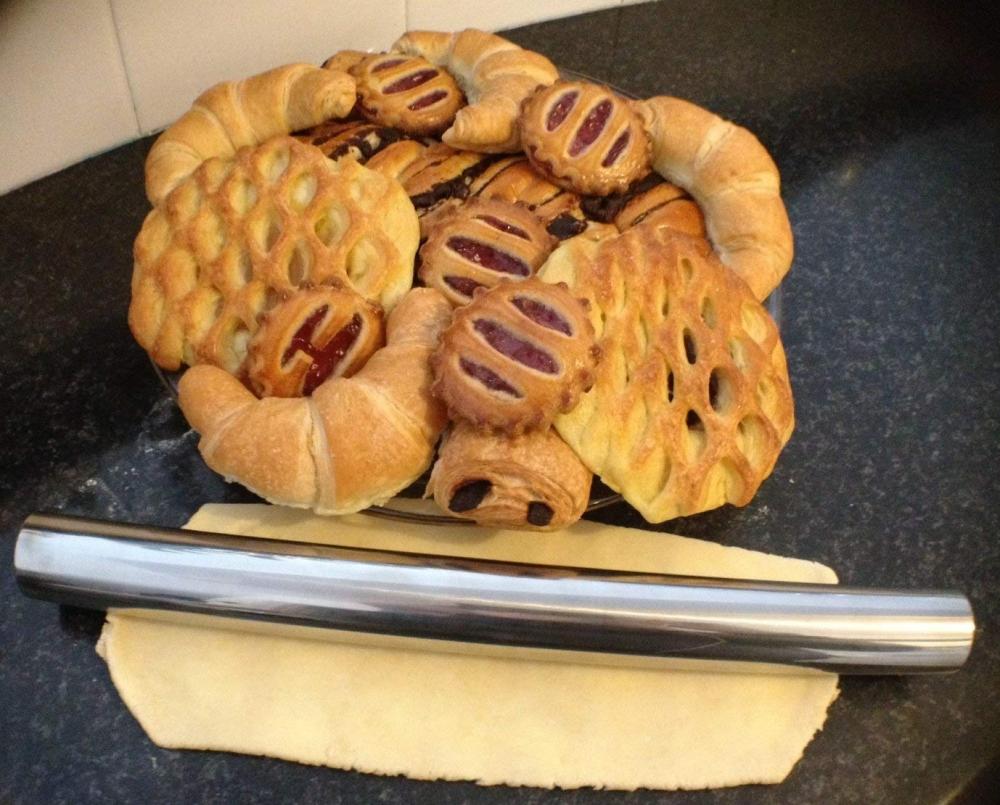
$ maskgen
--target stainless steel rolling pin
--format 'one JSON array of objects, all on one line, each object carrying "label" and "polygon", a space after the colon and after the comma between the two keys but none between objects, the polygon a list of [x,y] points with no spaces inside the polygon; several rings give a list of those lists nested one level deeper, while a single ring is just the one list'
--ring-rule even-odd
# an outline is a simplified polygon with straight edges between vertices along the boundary
[{"label": "stainless steel rolling pin", "polygon": [[406,637],[595,653],[628,663],[646,657],[770,664],[847,673],[896,674],[951,671],[964,664],[975,636],[973,614],[966,596],[951,591],[901,591],[599,571],[315,545],[114,523],[63,516],[32,515],[24,522],[15,547],[15,573],[27,595],[88,607],[173,609]]}]

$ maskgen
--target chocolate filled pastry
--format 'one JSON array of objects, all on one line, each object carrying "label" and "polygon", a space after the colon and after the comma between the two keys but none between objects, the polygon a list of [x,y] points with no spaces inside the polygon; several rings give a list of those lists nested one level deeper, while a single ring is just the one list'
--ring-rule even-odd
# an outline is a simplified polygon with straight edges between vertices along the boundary
[{"label": "chocolate filled pastry", "polygon": [[535,168],[561,186],[586,194],[605,195],[626,190],[630,184],[651,170],[651,145],[640,118],[628,101],[604,87],[589,83],[561,81],[538,91],[525,101],[519,121],[522,142],[525,152]]},{"label": "chocolate filled pastry", "polygon": [[551,429],[537,430],[512,438],[483,432],[466,423],[454,423],[445,435],[425,493],[433,497],[441,508],[458,517],[472,520],[481,525],[497,527],[554,530],[569,526],[581,517],[588,504],[592,474],[560,437]]},{"label": "chocolate filled pastry", "polygon": [[465,419],[478,427],[515,435],[531,429],[547,427],[557,413],[571,410],[593,380],[593,371],[600,354],[594,342],[594,330],[583,304],[563,286],[550,285],[532,278],[517,282],[504,282],[489,290],[476,292],[472,303],[458,308],[432,359],[435,382],[432,390],[447,405],[451,419]]},{"label": "chocolate filled pastry", "polygon": [[504,280],[519,281],[532,276],[554,247],[557,239],[548,234],[541,222],[533,213],[522,207],[501,201],[474,200],[452,210],[438,219],[427,241],[421,249],[419,276],[426,285],[437,288],[456,306],[470,302],[477,288],[491,288]]},{"label": "chocolate filled pastry", "polygon": [[308,396],[329,377],[349,377],[359,370],[373,353],[385,343],[382,309],[350,290],[335,285],[299,291],[269,312],[249,344],[247,371],[249,383],[257,395],[287,397]]},{"label": "chocolate filled pastry", "polygon": [[655,172],[632,184],[624,193],[607,196],[589,196],[582,200],[581,207],[586,216],[595,221],[614,224],[618,231],[624,231],[645,221],[658,226],[663,226],[694,237],[705,238],[706,234],[704,218],[697,204],[685,190],[666,181]]},{"label": "chocolate filled pastry", "polygon": [[451,125],[457,112],[465,103],[464,95],[450,74],[421,57],[392,53],[369,56],[351,67],[350,72],[356,78],[361,111],[367,117],[384,125],[396,127],[410,134],[427,136],[439,134]]},{"label": "chocolate filled pastry", "polygon": [[294,134],[296,139],[315,146],[331,159],[336,160],[347,155],[363,164],[384,149],[406,137],[401,130],[366,121],[330,121]]}]

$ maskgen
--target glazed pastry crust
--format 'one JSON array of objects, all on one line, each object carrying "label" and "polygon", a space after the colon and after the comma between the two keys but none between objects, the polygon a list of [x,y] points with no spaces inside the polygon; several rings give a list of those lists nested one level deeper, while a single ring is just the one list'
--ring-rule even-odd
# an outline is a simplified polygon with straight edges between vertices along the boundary
[{"label": "glazed pastry crust", "polygon": [[424,284],[437,289],[456,306],[468,304],[476,288],[491,288],[503,281],[519,281],[532,276],[556,245],[556,239],[548,234],[541,222],[533,213],[522,207],[501,201],[474,200],[455,208],[438,218],[427,241],[421,249],[419,275]]},{"label": "glazed pastry crust", "polygon": [[268,313],[250,342],[247,364],[248,381],[258,396],[306,397],[328,377],[350,377],[362,367],[376,350],[384,345],[383,310],[351,290],[337,286],[323,286],[297,292]]},{"label": "glazed pastry crust", "polygon": [[[549,531],[566,527],[579,520],[588,505],[592,474],[560,437],[551,429],[533,431],[513,439],[482,432],[465,423],[455,423],[445,435],[426,492],[441,508],[454,516],[473,520],[483,526],[523,528]],[[478,505],[457,512],[450,505],[458,492],[467,484],[489,481],[489,489]]]},{"label": "glazed pastry crust", "polygon": [[567,283],[574,294],[587,298],[598,342],[604,352],[593,387],[572,411],[556,418],[556,429],[592,471],[653,523],[729,504],[746,505],[772,469],[794,426],[793,404],[784,351],[775,324],[744,283],[716,259],[706,243],[653,225],[642,224],[617,237],[594,243],[578,237],[556,250],[538,273],[542,280]]},{"label": "glazed pastry crust", "polygon": [[513,153],[521,147],[516,121],[522,101],[539,86],[546,86],[558,79],[558,72],[554,65],[542,55],[524,49],[496,35],[473,29],[452,33],[421,31],[407,32],[394,43],[390,51],[421,56],[434,64],[445,68],[456,78],[468,101],[468,105],[458,111],[453,125],[442,134],[442,141],[456,148],[491,153]]},{"label": "glazed pastry crust", "polygon": [[583,194],[604,195],[623,191],[650,171],[650,144],[639,117],[627,100],[616,95],[607,88],[586,82],[559,81],[551,86],[538,90],[525,101],[518,123],[524,151],[536,169],[560,186]]},{"label": "glazed pastry crust", "polygon": [[361,111],[367,117],[384,125],[396,127],[412,135],[426,136],[439,134],[451,125],[456,113],[465,103],[462,92],[450,74],[418,56],[403,56],[399,54],[379,54],[368,57],[351,67],[351,73],[356,79]]},{"label": "glazed pastry crust", "polygon": [[328,119],[347,115],[355,104],[355,80],[344,72],[327,70],[306,64],[290,64],[241,80],[220,83],[199,96],[189,111],[162,133],[151,148],[145,166],[147,197],[154,206],[163,203],[169,194],[207,159],[232,157],[240,148],[257,145],[273,137],[309,127]]},{"label": "glazed pastry crust", "polygon": [[780,177],[774,162],[764,147],[751,132],[723,119],[692,103],[676,98],[663,96],[636,103],[652,143],[654,170],[692,194],[704,214],[708,236],[721,260],[748,284],[757,300],[764,300],[788,272],[793,258],[793,237],[786,210],[780,194]]},{"label": "glazed pastry crust", "polygon": [[430,466],[435,445],[447,421],[442,406],[430,394],[431,373],[428,359],[451,315],[451,306],[433,289],[413,289],[387,319],[387,345],[375,353],[362,370],[350,378],[330,378],[309,397],[256,399],[236,378],[213,366],[194,366],[181,377],[178,403],[193,428],[202,436],[198,447],[208,466],[228,479],[234,480],[273,503],[314,509],[317,513],[338,514],[353,512],[381,503],[414,481]]},{"label": "glazed pastry crust", "polygon": [[593,327],[580,300],[563,287],[528,279],[518,282],[504,282],[487,291],[477,291],[471,303],[458,308],[432,359],[435,380],[432,392],[445,402],[451,419],[463,419],[484,430],[494,430],[513,437],[529,430],[548,427],[556,413],[571,410],[584,390],[590,387],[600,351],[595,347]]}]

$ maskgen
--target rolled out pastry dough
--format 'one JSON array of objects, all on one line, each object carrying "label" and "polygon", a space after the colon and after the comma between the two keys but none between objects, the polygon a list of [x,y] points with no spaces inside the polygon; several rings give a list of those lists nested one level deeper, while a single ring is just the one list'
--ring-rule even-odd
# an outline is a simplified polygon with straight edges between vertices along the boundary
[{"label": "rolled out pastry dough", "polygon": [[[423,779],[473,780],[486,784],[576,787],[688,789],[783,781],[825,719],[827,708],[837,695],[837,676],[675,671],[562,662],[519,655],[458,654],[436,641],[403,641],[407,646],[369,644],[351,634],[300,627],[249,627],[245,622],[191,615],[117,611],[110,613],[99,646],[120,695],[153,741],[162,747],[223,750]],[[472,526],[430,528],[354,515],[334,519],[316,517],[297,510],[261,505],[208,505],[196,514],[187,527],[217,532],[530,562],[697,575],[834,583],[837,576],[826,566],[665,534],[580,522],[570,530],[545,534],[488,530]]]}]

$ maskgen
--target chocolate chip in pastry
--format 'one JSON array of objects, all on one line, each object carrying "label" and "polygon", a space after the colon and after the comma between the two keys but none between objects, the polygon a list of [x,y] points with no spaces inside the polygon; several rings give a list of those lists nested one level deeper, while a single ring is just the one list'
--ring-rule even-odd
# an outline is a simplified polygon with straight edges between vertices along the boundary
[{"label": "chocolate chip in pastry", "polygon": [[628,101],[604,87],[589,83],[561,81],[538,91],[525,101],[519,120],[521,139],[525,152],[535,168],[561,186],[586,194],[605,195],[626,190],[631,183],[648,173],[651,165],[651,145],[640,118]]},{"label": "chocolate chip in pastry", "polygon": [[351,67],[350,72],[356,79],[361,111],[370,119],[389,126],[397,127],[410,134],[426,136],[439,134],[451,125],[457,112],[465,103],[464,95],[452,76],[445,70],[418,56],[389,53],[369,56]]},{"label": "chocolate chip in pastry", "polygon": [[588,505],[592,474],[553,429],[535,430],[514,438],[481,431],[466,423],[457,422],[446,432],[425,493],[433,497],[441,508],[458,517],[473,520],[483,526],[553,530],[567,527],[580,518]]},{"label": "chocolate chip in pastry", "polygon": [[300,290],[278,305],[267,314],[249,344],[247,374],[251,388],[261,397],[270,396],[291,397],[308,396],[329,377],[349,377],[359,370],[373,353],[384,344],[383,310],[353,291],[336,285]]},{"label": "chocolate chip in pastry", "polygon": [[478,427],[515,435],[531,429],[547,427],[556,413],[570,411],[592,382],[593,370],[600,354],[594,343],[594,332],[583,304],[563,286],[550,285],[532,278],[517,282],[506,281],[489,290],[475,292],[473,302],[458,308],[432,359],[435,378],[434,393],[446,403],[452,419],[466,419]]},{"label": "chocolate chip in pastry", "polygon": [[426,243],[421,247],[419,275],[424,284],[438,289],[456,306],[470,302],[476,289],[493,287],[504,280],[517,281],[530,278],[556,245],[556,239],[548,234],[541,222],[534,214],[523,207],[500,201],[472,200],[450,211],[436,222]]}]

